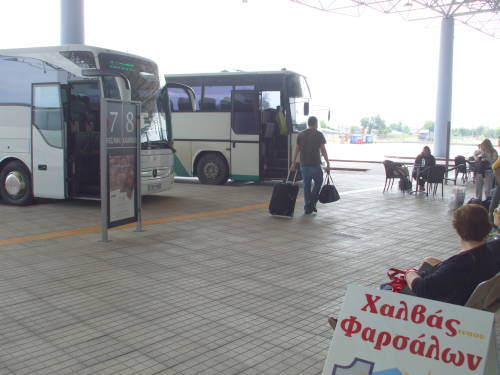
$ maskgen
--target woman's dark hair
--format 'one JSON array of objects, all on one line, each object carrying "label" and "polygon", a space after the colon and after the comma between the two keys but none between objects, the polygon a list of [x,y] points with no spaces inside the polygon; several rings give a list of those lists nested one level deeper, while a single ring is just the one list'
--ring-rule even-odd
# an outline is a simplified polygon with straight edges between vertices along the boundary
[{"label": "woman's dark hair", "polygon": [[424,146],[423,149],[424,150],[428,152],[430,155],[431,151],[430,148],[428,147],[430,146]]},{"label": "woman's dark hair", "polygon": [[478,204],[467,204],[460,207],[454,212],[453,219],[453,226],[463,241],[482,241],[487,235],[491,229],[491,225],[488,216],[488,211],[482,206]]}]

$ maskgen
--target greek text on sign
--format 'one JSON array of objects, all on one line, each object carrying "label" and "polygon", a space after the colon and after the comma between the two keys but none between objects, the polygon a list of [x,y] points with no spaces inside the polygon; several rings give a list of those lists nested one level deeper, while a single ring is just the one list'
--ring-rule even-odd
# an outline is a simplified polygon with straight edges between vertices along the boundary
[{"label": "greek text on sign", "polygon": [[353,375],[357,374],[376,375],[456,375],[484,374],[492,332],[494,314],[436,301],[358,286],[349,286],[345,301],[325,364],[323,375]]}]

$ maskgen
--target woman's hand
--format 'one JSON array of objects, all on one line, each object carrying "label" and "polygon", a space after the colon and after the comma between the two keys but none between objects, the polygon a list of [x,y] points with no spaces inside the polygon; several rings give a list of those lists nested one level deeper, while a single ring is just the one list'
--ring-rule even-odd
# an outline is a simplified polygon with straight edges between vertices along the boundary
[{"label": "woman's hand", "polygon": [[407,284],[410,289],[411,291],[412,289],[412,284],[415,279],[420,278],[420,276],[413,268],[405,273],[405,279]]}]

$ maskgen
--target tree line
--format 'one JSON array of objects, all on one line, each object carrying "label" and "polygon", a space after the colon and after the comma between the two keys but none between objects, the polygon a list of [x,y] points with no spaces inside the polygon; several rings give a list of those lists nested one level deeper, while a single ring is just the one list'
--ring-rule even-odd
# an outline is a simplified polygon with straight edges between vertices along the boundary
[{"label": "tree line", "polygon": [[[351,126],[350,131],[352,133],[359,133],[385,135],[393,132],[398,132],[407,135],[412,134],[412,130],[406,125],[401,122],[393,123],[387,125],[386,121],[380,117],[380,114],[375,116],[361,118],[359,125]],[[475,128],[451,128],[451,136],[456,137],[478,137],[495,138],[500,136],[500,127],[496,128],[493,128],[485,126],[479,126]],[[428,130],[433,132],[435,124],[434,121],[425,121],[420,130]]]},{"label": "tree line", "polygon": [[471,136],[475,137],[482,136],[486,138],[496,138],[500,136],[500,128],[493,128],[482,126],[478,126],[480,127],[469,129],[471,128],[451,128],[451,135],[457,137],[464,137]]},{"label": "tree line", "polygon": [[366,134],[371,134],[386,135],[394,131],[396,131],[405,134],[411,134],[411,129],[406,125],[401,122],[391,124],[387,125],[385,120],[380,117],[380,115],[374,116],[361,118],[359,126],[352,126],[350,130],[351,133],[356,133],[363,132]]}]

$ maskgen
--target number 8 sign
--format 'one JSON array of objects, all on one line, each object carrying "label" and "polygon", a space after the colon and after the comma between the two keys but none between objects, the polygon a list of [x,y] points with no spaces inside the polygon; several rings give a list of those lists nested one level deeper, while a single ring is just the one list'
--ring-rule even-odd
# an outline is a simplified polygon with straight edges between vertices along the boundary
[{"label": "number 8 sign", "polygon": [[126,129],[129,133],[133,132],[135,128],[134,123],[134,114],[131,112],[127,112],[126,119]]}]

